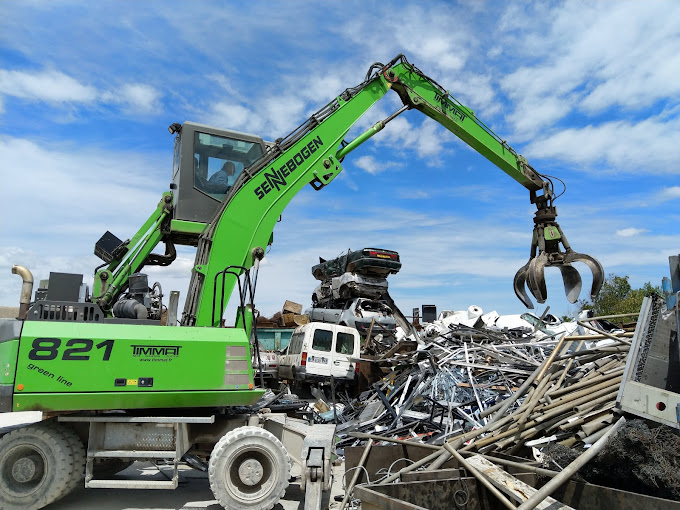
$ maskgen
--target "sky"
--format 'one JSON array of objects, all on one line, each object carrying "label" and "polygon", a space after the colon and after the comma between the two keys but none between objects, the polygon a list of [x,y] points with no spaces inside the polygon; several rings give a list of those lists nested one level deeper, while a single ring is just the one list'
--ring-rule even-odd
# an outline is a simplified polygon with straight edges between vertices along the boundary
[{"label": "sky", "polygon": [[[597,257],[606,273],[628,277],[633,288],[669,275],[668,257],[680,251],[680,1],[509,2],[505,1],[391,1],[295,2],[3,0],[0,4],[0,306],[17,306],[22,280],[10,272],[14,263],[30,268],[37,283],[51,272],[83,273],[88,283],[101,261],[93,255],[94,244],[107,229],[122,239],[130,238],[150,215],[171,180],[173,138],[166,129],[173,122],[191,121],[258,135],[269,141],[285,136],[345,89],[360,84],[373,62],[388,62],[399,53],[447,89],[540,172],[564,180],[567,192],[556,201],[559,223],[574,250]],[[435,304],[439,310],[464,310],[473,305],[505,315],[527,311],[513,293],[513,274],[528,261],[535,207],[530,204],[528,191],[441,126],[414,110],[401,115],[345,159],[341,175],[318,193],[309,186],[294,198],[274,230],[274,242],[261,265],[255,303],[262,316],[272,316],[287,299],[309,307],[316,282],[309,269],[322,257],[328,260],[352,248],[379,247],[400,252],[402,271],[389,277],[389,292],[405,315],[424,304]],[[166,268],[147,268],[150,282],[159,281],[166,295],[177,289],[183,301],[194,262],[194,249],[181,247],[176,262]],[[535,310],[573,316],[577,308],[566,301],[558,269],[547,269],[548,300]],[[353,135],[399,109],[398,96],[391,93],[364,115]],[[584,281],[581,298],[587,299],[591,278],[585,265],[577,264]]]}]

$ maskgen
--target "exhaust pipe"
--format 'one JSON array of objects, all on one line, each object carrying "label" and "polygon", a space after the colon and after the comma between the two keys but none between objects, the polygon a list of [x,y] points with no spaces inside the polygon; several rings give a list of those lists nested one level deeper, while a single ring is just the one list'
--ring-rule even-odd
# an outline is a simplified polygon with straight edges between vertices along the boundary
[{"label": "exhaust pipe", "polygon": [[20,298],[20,304],[19,313],[17,319],[24,320],[27,318],[28,311],[29,309],[34,281],[32,273],[25,266],[15,265],[12,268],[12,273],[21,276],[23,281]]}]

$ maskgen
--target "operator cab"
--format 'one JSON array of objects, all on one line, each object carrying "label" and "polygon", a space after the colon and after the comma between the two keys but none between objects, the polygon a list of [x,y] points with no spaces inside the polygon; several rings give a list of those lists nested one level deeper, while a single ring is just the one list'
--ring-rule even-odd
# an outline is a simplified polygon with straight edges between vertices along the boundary
[{"label": "operator cab", "polygon": [[265,143],[260,137],[228,130],[222,130],[186,121],[182,126],[174,123],[169,129],[171,133],[177,133],[174,150],[172,180],[174,219],[206,223],[210,223],[219,205],[226,197],[242,171],[263,155],[265,148]]}]

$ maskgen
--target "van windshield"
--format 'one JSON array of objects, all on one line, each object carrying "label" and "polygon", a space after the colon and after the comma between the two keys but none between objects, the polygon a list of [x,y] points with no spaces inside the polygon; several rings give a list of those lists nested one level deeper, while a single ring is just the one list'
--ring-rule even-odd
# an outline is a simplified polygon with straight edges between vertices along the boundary
[{"label": "van windshield", "polygon": [[314,333],[313,341],[312,345],[312,349],[320,351],[329,352],[331,351],[333,333],[330,331],[318,329]]},{"label": "van windshield", "polygon": [[336,352],[342,354],[346,354],[348,355],[353,354],[354,348],[354,336],[351,334],[342,332],[338,332],[337,335],[336,348]]}]

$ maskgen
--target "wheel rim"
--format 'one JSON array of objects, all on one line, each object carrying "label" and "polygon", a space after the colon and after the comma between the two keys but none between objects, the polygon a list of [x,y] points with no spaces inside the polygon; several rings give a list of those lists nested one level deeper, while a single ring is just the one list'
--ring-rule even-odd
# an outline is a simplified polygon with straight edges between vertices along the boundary
[{"label": "wheel rim", "polygon": [[19,445],[10,449],[3,457],[0,461],[1,480],[7,491],[14,496],[19,497],[24,497],[36,491],[44,481],[46,473],[46,460],[44,454],[37,448],[26,445]]},{"label": "wheel rim", "polygon": [[233,457],[233,461],[228,463],[229,468],[226,474],[226,485],[234,497],[241,500],[251,502],[268,496],[274,484],[275,470],[274,458],[265,450],[249,445],[238,450]]}]

